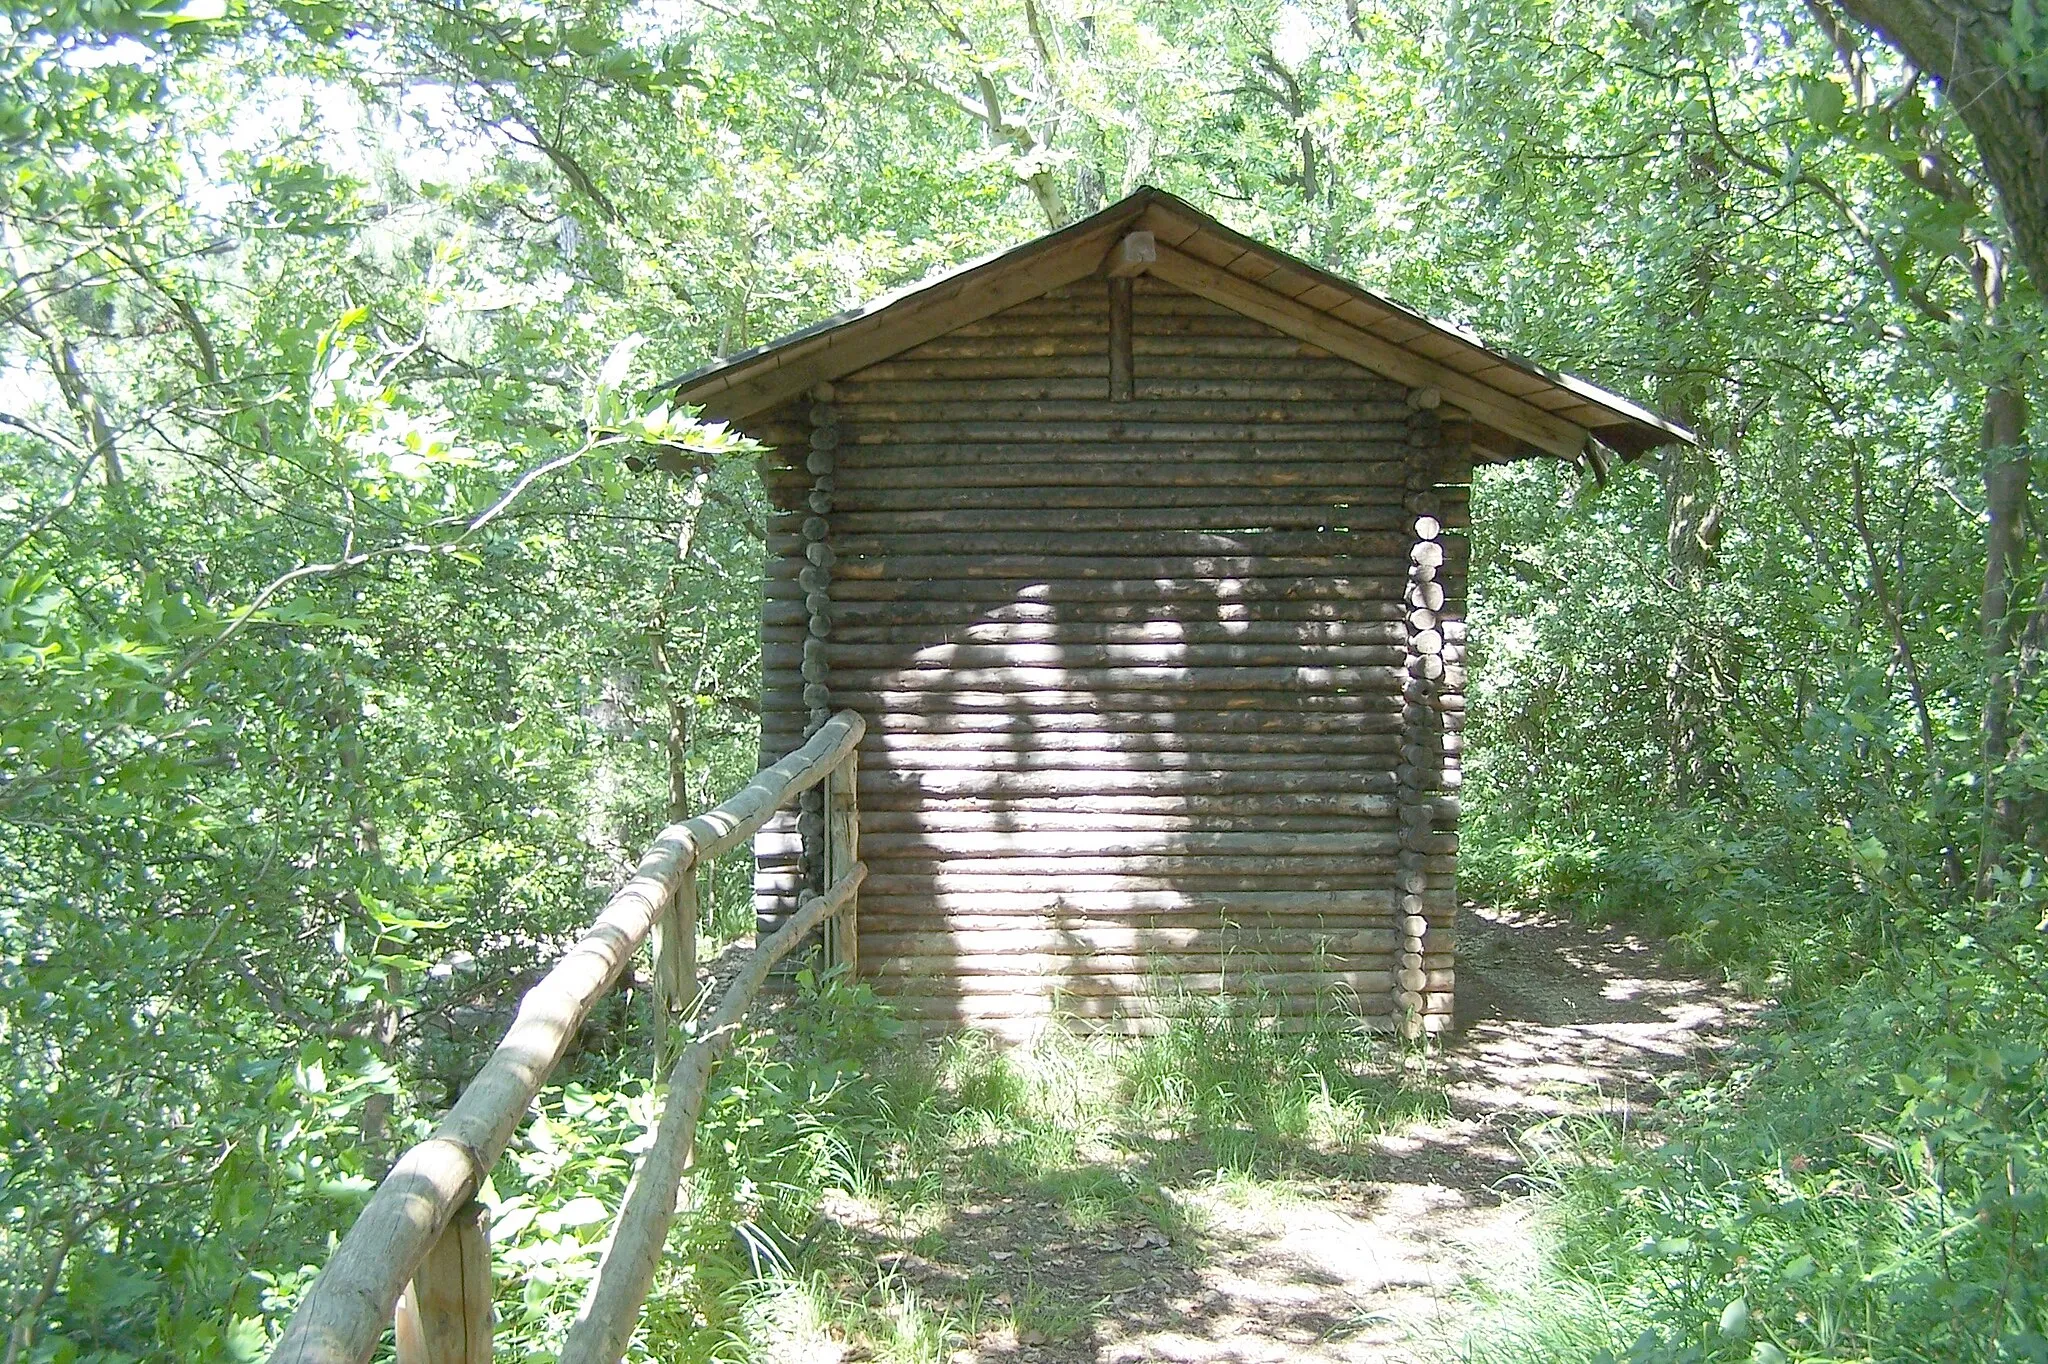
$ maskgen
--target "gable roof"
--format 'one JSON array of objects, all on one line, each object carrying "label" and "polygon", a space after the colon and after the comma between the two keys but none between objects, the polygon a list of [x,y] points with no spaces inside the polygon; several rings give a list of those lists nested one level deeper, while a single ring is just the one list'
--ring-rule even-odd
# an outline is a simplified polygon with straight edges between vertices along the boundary
[{"label": "gable roof", "polygon": [[704,407],[707,415],[737,423],[830,381],[984,317],[1092,275],[1148,273],[1413,388],[1437,389],[1443,404],[1473,418],[1483,452],[1500,459],[1546,453],[1574,461],[1611,452],[1625,459],[1666,443],[1695,441],[1693,434],[1629,399],[1494,348],[1455,325],[1436,321],[1285,253],[1241,235],[1171,194],[1148,186],[1088,218],[1020,246],[994,253],[674,380],[674,400]]}]

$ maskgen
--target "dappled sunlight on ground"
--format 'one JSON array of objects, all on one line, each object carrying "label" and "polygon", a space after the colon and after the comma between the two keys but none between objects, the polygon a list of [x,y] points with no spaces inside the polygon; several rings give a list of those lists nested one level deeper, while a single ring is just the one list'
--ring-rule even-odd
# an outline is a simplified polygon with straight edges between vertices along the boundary
[{"label": "dappled sunlight on ground", "polygon": [[1504,1286],[1528,1279],[1540,1255],[1522,1156],[1548,1119],[1605,1112],[1635,1121],[1658,1095],[1661,1080],[1707,1063],[1753,1007],[1721,987],[1662,967],[1651,946],[1626,934],[1581,928],[1565,919],[1468,910],[1461,925],[1460,1030],[1433,1062],[1451,1097],[1448,1116],[1402,1124],[1350,1152],[1284,1151],[1270,1170],[1258,1156],[1244,1169],[1165,1141],[1145,1156],[1169,1201],[1148,1224],[1075,1228],[1067,1206],[1031,1187],[985,1190],[974,1203],[938,1211],[922,1236],[864,1226],[882,1269],[931,1299],[968,1304],[954,1312],[956,1364],[1133,1364],[1150,1360],[1230,1364],[1315,1360],[1428,1364],[1457,1358],[1475,1281]]}]

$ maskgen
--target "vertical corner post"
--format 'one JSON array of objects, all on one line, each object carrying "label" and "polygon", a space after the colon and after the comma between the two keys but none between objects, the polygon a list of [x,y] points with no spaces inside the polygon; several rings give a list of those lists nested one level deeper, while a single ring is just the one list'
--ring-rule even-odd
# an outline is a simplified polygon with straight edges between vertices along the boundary
[{"label": "vertical corner post", "polygon": [[665,1075],[678,1053],[677,1029],[695,996],[695,954],[700,902],[698,866],[694,862],[682,872],[668,907],[652,928],[655,1051],[658,1075]]},{"label": "vertical corner post", "polygon": [[[803,734],[808,741],[831,717],[829,642],[835,620],[831,592],[835,556],[830,540],[831,517],[836,489],[836,462],[841,437],[834,388],[828,382],[812,389],[807,414],[810,430],[806,467],[814,479],[806,500],[809,513],[801,525],[805,562],[798,575],[805,594],[807,621],[801,659],[802,700],[808,714]],[[824,864],[825,792],[815,786],[799,798],[797,826],[801,842],[802,887],[798,896],[821,893],[831,881]]]},{"label": "vertical corner post", "polygon": [[1407,639],[1401,748],[1396,769],[1401,843],[1396,872],[1397,918],[1393,1002],[1396,1028],[1405,1039],[1420,1039],[1426,1031],[1426,956],[1429,951],[1429,855],[1433,849],[1434,795],[1438,787],[1443,754],[1442,729],[1434,702],[1445,670],[1442,616],[1445,600],[1441,501],[1437,488],[1442,432],[1437,410],[1440,397],[1432,389],[1411,392],[1404,504],[1409,540],[1409,565],[1403,605]]},{"label": "vertical corner post", "polygon": [[492,1285],[486,1210],[473,1199],[457,1211],[421,1264],[395,1309],[396,1364],[491,1364],[493,1320]]},{"label": "vertical corner post", "polygon": [[[825,780],[825,882],[828,887],[847,876],[859,862],[858,753],[857,747]],[[825,935],[827,968],[842,968],[848,981],[858,977],[858,891],[830,922]]]}]

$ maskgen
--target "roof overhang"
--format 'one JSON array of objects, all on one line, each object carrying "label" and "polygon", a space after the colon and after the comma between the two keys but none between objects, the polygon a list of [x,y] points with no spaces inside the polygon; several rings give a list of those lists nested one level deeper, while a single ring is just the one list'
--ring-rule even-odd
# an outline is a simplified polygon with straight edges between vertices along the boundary
[{"label": "roof overhang", "polygon": [[1628,460],[1662,444],[1696,441],[1692,433],[1627,398],[1496,349],[1454,325],[1437,321],[1241,234],[1166,192],[1147,187],[1084,220],[1012,249],[992,254],[674,380],[675,401],[704,407],[708,415],[738,424],[805,392],[974,321],[1084,278],[1145,273],[1214,301],[1412,388],[1434,390],[1443,404],[1471,417],[1481,451],[1499,460],[1542,454],[1600,465],[1605,451]]}]

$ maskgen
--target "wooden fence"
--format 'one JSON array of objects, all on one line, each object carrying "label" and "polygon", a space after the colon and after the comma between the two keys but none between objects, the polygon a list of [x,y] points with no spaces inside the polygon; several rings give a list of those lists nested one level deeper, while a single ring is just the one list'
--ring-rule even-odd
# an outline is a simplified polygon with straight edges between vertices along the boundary
[{"label": "wooden fence", "polygon": [[655,1275],[712,1069],[731,1045],[774,964],[823,924],[830,958],[852,964],[855,952],[856,895],[866,871],[858,856],[855,750],[865,728],[859,714],[842,710],[806,742],[714,809],[664,830],[636,870],[582,937],[524,997],[506,1035],[433,1134],[399,1158],[302,1302],[271,1357],[274,1364],[360,1364],[372,1357],[387,1324],[394,1324],[399,1364],[490,1364],[493,1290],[486,1228],[476,1194],[596,1002],[612,988],[642,942],[654,937],[654,977],[663,1062],[693,993],[697,865],[748,840],[772,814],[824,782],[825,891],[809,897],[779,930],[761,942],[687,1047],[674,1057],[656,1137],[632,1179],[594,1279],[560,1356],[564,1364],[614,1364],[623,1354]]}]

